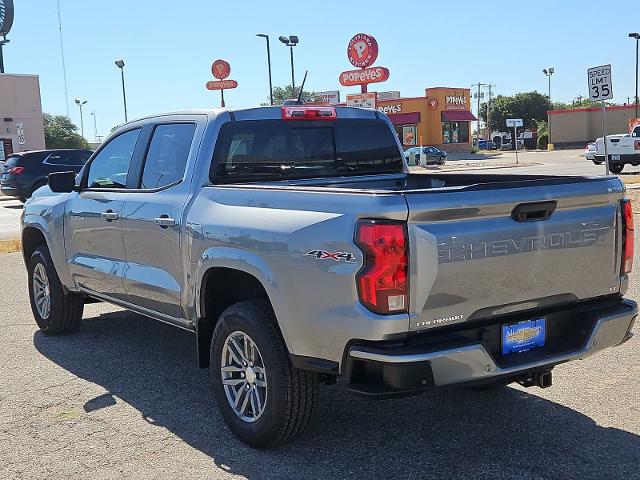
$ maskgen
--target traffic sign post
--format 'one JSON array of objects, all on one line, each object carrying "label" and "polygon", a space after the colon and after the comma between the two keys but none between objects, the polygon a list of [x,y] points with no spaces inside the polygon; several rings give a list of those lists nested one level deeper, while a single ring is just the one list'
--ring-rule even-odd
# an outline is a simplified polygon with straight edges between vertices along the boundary
[{"label": "traffic sign post", "polygon": [[593,67],[588,69],[588,82],[590,99],[601,102],[601,110],[603,137],[605,161],[605,170],[606,176],[610,174],[607,144],[606,114],[605,101],[613,98],[613,93],[611,69],[611,65],[602,65],[604,66]]},{"label": "traffic sign post", "polygon": [[514,135],[513,140],[515,148],[516,165],[517,164],[519,163],[518,154],[517,130],[517,127],[522,127],[523,125],[523,120],[521,119],[506,119],[506,125],[508,128],[511,127],[514,129]]}]

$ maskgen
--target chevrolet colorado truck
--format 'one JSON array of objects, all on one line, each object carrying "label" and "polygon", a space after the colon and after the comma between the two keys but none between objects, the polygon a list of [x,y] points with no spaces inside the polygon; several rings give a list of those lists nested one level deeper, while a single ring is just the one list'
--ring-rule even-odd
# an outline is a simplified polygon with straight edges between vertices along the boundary
[{"label": "chevrolet colorado truck", "polygon": [[638,307],[624,297],[633,260],[633,215],[622,184],[616,177],[410,173],[392,124],[382,112],[346,107],[289,106],[188,112],[147,117],[122,126],[103,143],[79,173],[54,173],[26,204],[21,218],[23,252],[33,315],[45,334],[67,333],[79,328],[85,302],[105,301],[192,332],[199,365],[210,369],[214,393],[221,415],[241,441],[262,448],[296,437],[305,428],[317,403],[319,383],[332,384],[341,376],[350,392],[375,398],[413,394],[442,386],[490,387],[516,382],[529,386],[549,387],[554,366],[582,358],[629,340]]},{"label": "chevrolet colorado truck", "polygon": [[[609,158],[609,168],[611,172],[616,174],[621,172],[626,164],[630,164],[634,166],[640,165],[640,125],[636,125],[631,130],[629,134],[621,134],[607,135],[607,155]],[[605,158],[604,143],[604,138],[601,137],[596,140],[596,150],[594,162],[604,162]]]}]

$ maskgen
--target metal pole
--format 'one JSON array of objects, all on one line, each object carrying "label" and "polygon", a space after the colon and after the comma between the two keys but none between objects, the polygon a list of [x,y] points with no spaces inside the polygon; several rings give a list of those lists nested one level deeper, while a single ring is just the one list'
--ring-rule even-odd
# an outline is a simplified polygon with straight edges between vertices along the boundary
[{"label": "metal pole", "polygon": [[[551,99],[551,73],[549,73],[548,76],[548,92],[549,110],[553,110],[553,107]],[[548,144],[552,144],[551,139],[551,129],[550,114],[548,114]]]},{"label": "metal pole", "polygon": [[488,85],[488,90],[489,90],[488,94],[487,111],[487,126],[486,124],[488,135],[488,142],[492,141],[491,136],[490,117],[490,113],[491,97],[492,93],[491,91],[492,85]]},{"label": "metal pole", "polygon": [[97,131],[97,119],[95,111],[93,111],[92,114],[94,121],[94,138],[97,143],[98,134]]},{"label": "metal pole", "polygon": [[224,90],[222,89],[220,89],[221,97],[221,107],[224,108],[225,106],[224,94]]},{"label": "metal pole", "polygon": [[[479,148],[480,130],[480,91],[481,85],[480,81],[477,85],[477,110],[478,120],[477,124],[476,141],[476,148],[480,149]],[[488,146],[488,141],[487,144]]]},{"label": "metal pole", "polygon": [[270,94],[270,105],[274,105],[273,95],[272,78],[271,64],[270,51],[270,43],[269,38],[270,37],[266,36],[268,67],[269,82]]},{"label": "metal pole", "polygon": [[294,63],[293,46],[291,46],[290,49],[291,72],[292,80],[292,87],[293,93],[295,96],[295,86],[294,67]]},{"label": "metal pole", "polygon": [[63,40],[61,19],[60,6],[60,0],[57,0],[57,5],[59,25],[59,31],[61,54],[62,64],[64,84],[65,100],[66,111],[68,119],[70,117],[69,110],[69,104],[68,93],[67,80],[65,59],[64,52]]},{"label": "metal pole", "polygon": [[603,100],[601,101],[602,115],[602,120],[603,140],[604,144],[605,164],[605,175],[610,175],[609,163],[609,159],[607,149],[607,143],[606,122],[606,118],[605,101]]},{"label": "metal pole", "polygon": [[636,61],[635,82],[635,118],[638,118],[639,114],[638,113],[638,101],[639,103],[638,94],[638,70],[639,64],[638,66],[639,54],[639,39],[636,39]]},{"label": "metal pole", "polygon": [[518,151],[517,132],[517,128],[514,124],[514,139],[513,139],[515,147],[515,151],[516,163],[517,165],[519,163],[518,156]]},{"label": "metal pole", "polygon": [[3,52],[3,45],[5,44],[4,41],[0,41],[0,73],[5,73],[4,69]]},{"label": "metal pole", "polygon": [[121,70],[122,89],[123,93],[124,113],[125,115],[125,122],[128,122],[127,104],[126,97],[125,81],[124,76],[124,67],[122,67]]},{"label": "metal pole", "polygon": [[83,115],[82,104],[79,105],[81,120],[81,135],[84,140],[84,132],[83,119]]}]

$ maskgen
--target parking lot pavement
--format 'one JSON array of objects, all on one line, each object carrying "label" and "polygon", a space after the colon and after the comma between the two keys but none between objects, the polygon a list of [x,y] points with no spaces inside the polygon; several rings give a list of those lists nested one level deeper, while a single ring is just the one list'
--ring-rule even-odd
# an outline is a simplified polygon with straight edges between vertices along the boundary
[{"label": "parking lot pavement", "polygon": [[[20,253],[0,255],[0,290],[2,298],[0,329],[0,478],[210,478],[287,479],[388,478],[621,479],[640,478],[638,467],[640,463],[640,342],[636,339],[584,361],[558,366],[554,371],[554,386],[546,390],[509,387],[486,393],[466,390],[438,390],[410,398],[372,401],[348,395],[342,385],[322,388],[321,405],[305,435],[295,442],[269,451],[252,450],[237,441],[223,423],[213,400],[207,371],[196,368],[194,337],[190,333],[102,304],[87,305],[81,330],[69,336],[47,336],[39,332],[33,322],[26,292],[26,277]],[[638,299],[638,264],[636,264],[628,297]]]},{"label": "parking lot pavement", "polygon": [[19,219],[22,211],[23,205],[19,200],[6,197],[0,196],[0,240],[13,239],[19,238],[20,227],[19,223]]}]

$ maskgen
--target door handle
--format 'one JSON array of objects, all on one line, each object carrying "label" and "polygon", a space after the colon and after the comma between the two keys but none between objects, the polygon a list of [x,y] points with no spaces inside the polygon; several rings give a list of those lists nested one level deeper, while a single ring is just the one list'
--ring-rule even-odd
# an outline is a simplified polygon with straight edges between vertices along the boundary
[{"label": "door handle", "polygon": [[541,202],[524,203],[516,205],[512,212],[512,217],[515,221],[520,222],[536,221],[547,220],[554,212],[557,205],[557,201],[545,201]]},{"label": "door handle", "polygon": [[176,224],[175,219],[171,218],[166,215],[161,215],[163,216],[157,217],[154,219],[155,223],[159,225],[162,228],[167,228]]},{"label": "door handle", "polygon": [[101,213],[101,217],[107,221],[109,222],[115,220],[119,219],[119,214],[116,212],[111,211],[113,210],[108,210],[106,211]]}]

